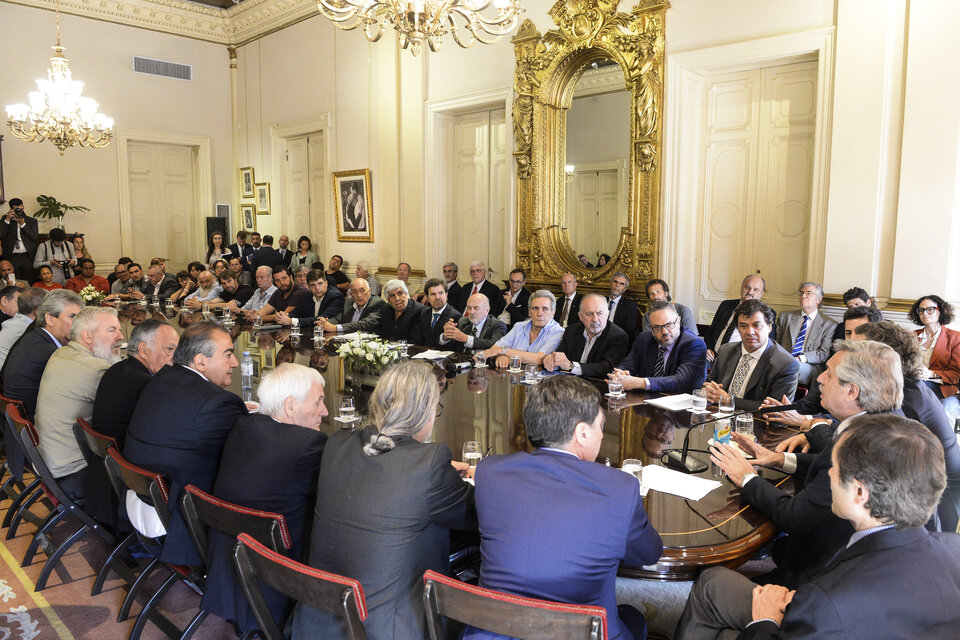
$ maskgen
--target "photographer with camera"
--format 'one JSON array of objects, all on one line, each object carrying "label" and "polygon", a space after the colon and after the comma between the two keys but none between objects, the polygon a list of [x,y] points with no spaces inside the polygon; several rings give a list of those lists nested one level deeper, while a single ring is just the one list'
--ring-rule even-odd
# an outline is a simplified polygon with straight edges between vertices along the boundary
[{"label": "photographer with camera", "polygon": [[9,202],[10,209],[3,217],[0,227],[0,244],[4,257],[12,263],[14,267],[16,278],[32,282],[34,278],[34,259],[38,244],[38,223],[35,218],[27,216],[24,210],[23,201],[19,198],[12,198]]},{"label": "photographer with camera", "polygon": [[73,244],[65,241],[66,235],[62,228],[54,228],[49,232],[50,240],[41,244],[37,250],[33,265],[35,269],[43,265],[49,265],[53,274],[53,281],[63,285],[66,281],[69,268],[77,264]]}]

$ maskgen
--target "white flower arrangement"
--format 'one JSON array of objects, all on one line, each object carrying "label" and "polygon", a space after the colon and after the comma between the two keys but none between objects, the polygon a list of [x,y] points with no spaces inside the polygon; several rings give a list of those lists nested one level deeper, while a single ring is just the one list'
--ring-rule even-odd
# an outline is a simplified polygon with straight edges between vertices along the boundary
[{"label": "white flower arrangement", "polygon": [[359,336],[345,342],[338,347],[337,353],[348,367],[360,372],[377,373],[381,372],[385,367],[399,359],[399,353],[391,348],[388,344],[377,338],[357,335]]},{"label": "white flower arrangement", "polygon": [[88,285],[78,292],[78,293],[82,300],[88,305],[98,305],[103,297],[101,292],[91,285]]}]

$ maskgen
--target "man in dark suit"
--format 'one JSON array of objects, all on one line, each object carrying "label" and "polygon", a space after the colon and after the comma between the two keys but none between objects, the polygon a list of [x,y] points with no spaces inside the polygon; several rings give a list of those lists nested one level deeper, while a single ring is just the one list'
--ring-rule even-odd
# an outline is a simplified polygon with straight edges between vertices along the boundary
[{"label": "man in dark suit", "polygon": [[508,330],[506,325],[498,319],[489,315],[490,307],[486,296],[479,294],[468,297],[464,316],[455,321],[451,318],[446,323],[441,341],[443,348],[451,348],[455,351],[471,353],[488,349],[504,336]]},{"label": "man in dark suit", "polygon": [[755,411],[767,397],[792,399],[796,390],[799,366],[795,359],[774,341],[770,335],[775,314],[767,305],[760,301],[751,299],[740,304],[734,312],[740,341],[726,344],[719,351],[704,387],[711,403],[717,403],[723,395],[728,393],[736,398],[737,409]]},{"label": "man in dark suit", "polygon": [[639,312],[637,304],[624,295],[629,283],[629,279],[627,275],[621,272],[617,272],[612,275],[610,286],[611,291],[608,301],[608,308],[610,312],[610,320],[624,330],[628,338],[628,348],[632,346],[634,340],[639,330]]},{"label": "man in dark suit", "polygon": [[823,297],[823,289],[819,284],[810,282],[801,283],[798,293],[800,297],[801,310],[782,312],[776,320],[779,342],[799,363],[799,383],[809,387],[818,374],[830,354],[833,334],[837,323],[819,312]]},{"label": "man in dark suit", "polygon": [[164,273],[162,269],[159,265],[152,265],[147,272],[147,276],[141,288],[141,292],[147,295],[159,296],[165,298],[169,297],[173,293],[179,290],[180,286],[175,278]]},{"label": "man in dark suit", "polygon": [[261,266],[268,266],[272,269],[278,266],[286,266],[279,252],[273,248],[273,238],[270,234],[263,236],[263,244],[260,249],[254,252],[250,257],[251,271],[256,272],[257,268]]},{"label": "man in dark suit", "polygon": [[16,278],[26,280],[31,284],[34,280],[34,271],[33,264],[38,245],[38,221],[32,217],[27,217],[22,200],[18,198],[12,198],[9,202],[10,210],[6,213],[0,226],[0,245],[3,255],[14,267]]},{"label": "man in dark suit", "polygon": [[557,299],[556,310],[554,318],[562,327],[566,327],[577,322],[579,317],[578,314],[582,296],[581,294],[577,293],[577,282],[575,277],[570,273],[565,273],[561,278],[561,294]]},{"label": "man in dark suit", "polygon": [[[289,265],[292,257],[295,252],[289,248],[289,237],[285,234],[278,237],[278,246],[277,251],[283,263]],[[309,267],[313,265],[305,265]]]},{"label": "man in dark suit", "polygon": [[706,346],[702,339],[685,330],[673,303],[663,300],[655,300],[649,305],[647,315],[650,319],[651,330],[639,334],[629,354],[609,376],[619,378],[625,389],[637,389],[667,393],[689,393],[702,386],[705,378]]},{"label": "man in dark suit", "polygon": [[[899,411],[903,395],[903,377],[899,355],[889,346],[873,341],[839,342],[837,353],[828,360],[827,368],[819,377],[823,405],[839,423],[835,426],[827,419],[807,433],[811,440],[818,439],[820,443],[812,449],[819,453],[792,453],[771,451],[751,440],[734,433],[734,439],[746,451],[753,453],[756,459],[748,461],[732,447],[712,448],[713,460],[725,471],[732,482],[741,487],[741,498],[772,520],[778,530],[788,534],[774,545],[773,554],[778,567],[769,579],[794,589],[845,543],[852,531],[848,523],[830,512],[831,492],[828,474],[835,434],[841,434],[852,418],[865,412],[873,414]],[[756,474],[752,465],[774,467],[805,478],[803,490],[791,496]]]},{"label": "man in dark suit", "polygon": [[509,287],[501,291],[500,295],[503,302],[503,308],[498,317],[505,324],[509,326],[530,318],[528,309],[530,292],[524,287],[526,279],[524,271],[520,269],[515,269],[509,273]]},{"label": "man in dark suit", "polygon": [[398,279],[392,279],[386,283],[382,289],[385,298],[390,308],[383,314],[383,325],[386,337],[392,340],[403,340],[415,344],[424,344],[421,332],[421,318],[426,309],[423,305],[410,298],[406,284]]},{"label": "man in dark suit", "polygon": [[460,299],[458,303],[453,306],[462,314],[466,306],[467,299],[472,295],[480,293],[486,296],[490,302],[491,311],[494,316],[498,316],[502,310],[503,298],[499,294],[499,288],[492,283],[486,280],[487,270],[484,262],[472,262],[469,268],[471,282],[463,286],[460,293]]},{"label": "man in dark suit", "polygon": [[443,281],[434,278],[427,281],[424,286],[427,304],[427,309],[420,315],[420,334],[423,340],[422,344],[432,349],[442,349],[441,338],[443,337],[445,324],[451,320],[455,322],[461,317],[461,313],[447,302],[446,289]]},{"label": "man in dark suit", "polygon": [[545,370],[551,371],[559,369],[571,372],[576,375],[594,378],[602,378],[608,374],[627,352],[627,336],[618,326],[608,320],[608,311],[606,301],[602,296],[595,294],[587,294],[583,299],[580,306],[579,315],[580,322],[568,326],[555,352],[544,357],[543,364]]},{"label": "man in dark suit", "polygon": [[748,275],[742,280],[740,298],[721,301],[715,313],[709,330],[704,338],[708,348],[707,353],[707,362],[713,362],[720,347],[732,340],[739,341],[739,335],[736,331],[737,323],[734,312],[738,305],[748,300],[759,300],[763,297],[765,290],[765,281],[760,275]]},{"label": "man in dark suit", "polygon": [[344,295],[336,288],[330,286],[323,270],[310,270],[307,275],[307,284],[313,296],[304,299],[290,312],[277,311],[277,322],[283,325],[308,326],[313,326],[318,318],[329,318],[340,314],[343,310],[345,299]]},{"label": "man in dark suit", "polygon": [[343,310],[340,314],[331,318],[317,318],[316,326],[326,332],[348,333],[359,331],[377,333],[380,337],[384,337],[384,315],[393,312],[382,298],[371,295],[368,281],[358,278],[353,280],[350,286],[350,296],[345,302]]},{"label": "man in dark suit", "polygon": [[[854,418],[833,447],[831,479],[831,510],[849,524],[851,534],[843,547],[811,580],[793,591],[778,585],[758,585],[726,567],[705,570],[695,584],[674,637],[695,640],[715,638],[726,629],[743,630],[740,640],[808,638],[955,639],[960,621],[960,539],[954,534],[932,534],[921,527],[933,512],[945,484],[942,450],[936,438],[918,423],[898,416],[868,416]],[[897,456],[889,455],[891,443],[896,443]]]},{"label": "man in dark suit", "polygon": [[459,268],[455,262],[449,262],[443,265],[443,272],[448,299],[454,306],[458,305],[461,297],[463,288],[457,280]]},{"label": "man in dark suit", "polygon": [[[616,572],[621,561],[636,566],[653,564],[661,557],[662,543],[645,513],[638,480],[629,474],[594,463],[602,440],[603,413],[596,388],[574,376],[552,376],[528,390],[523,413],[524,426],[535,451],[488,457],[479,463],[476,473],[476,506],[480,526],[482,563],[479,586],[522,596],[606,607],[610,640],[645,637],[644,617],[632,607],[617,607],[615,595]],[[492,634],[468,627],[464,639],[493,638]]]},{"label": "man in dark suit", "polygon": [[202,322],[190,326],[183,332],[173,358],[173,365],[158,372],[144,388],[130,421],[122,454],[134,464],[166,476],[171,480],[169,501],[171,517],[161,556],[162,560],[175,564],[198,565],[200,557],[193,544],[179,508],[180,495],[185,485],[192,484],[204,491],[212,491],[224,441],[240,416],[249,413],[242,400],[226,389],[238,364],[229,333],[212,323]]},{"label": "man in dark suit", "polygon": [[56,290],[49,293],[37,308],[37,319],[13,346],[0,373],[3,380],[4,395],[23,402],[31,421],[35,414],[38,391],[45,366],[55,350],[68,342],[73,320],[83,306],[83,302],[76,293],[66,290]]},{"label": "man in dark suit", "polygon": [[[843,297],[843,301],[847,311],[857,308],[865,308],[873,311],[880,316],[869,321],[873,322],[882,321],[882,315],[879,310],[873,303],[871,296],[863,289],[859,287],[853,287],[844,292]],[[850,339],[845,334],[844,322],[840,321],[835,329],[832,338],[831,343],[837,340]]]},{"label": "man in dark suit", "polygon": [[254,248],[247,243],[247,232],[242,229],[236,234],[236,242],[228,246],[229,252],[232,256],[238,257],[245,269],[250,269],[250,259],[254,252]]},{"label": "man in dark suit", "polygon": [[[264,376],[258,388],[261,413],[242,416],[227,437],[213,490],[215,497],[249,508],[284,515],[292,546],[284,555],[296,561],[303,561],[309,522],[316,496],[318,471],[327,435],[319,431],[321,419],[328,413],[324,403],[323,379],[318,371],[298,364],[284,363]],[[240,586],[233,560],[233,550],[237,540],[210,529],[207,548],[207,571],[201,609],[235,622],[242,633],[259,628]],[[288,599],[268,587],[264,591],[264,597],[275,619],[286,619]]]}]

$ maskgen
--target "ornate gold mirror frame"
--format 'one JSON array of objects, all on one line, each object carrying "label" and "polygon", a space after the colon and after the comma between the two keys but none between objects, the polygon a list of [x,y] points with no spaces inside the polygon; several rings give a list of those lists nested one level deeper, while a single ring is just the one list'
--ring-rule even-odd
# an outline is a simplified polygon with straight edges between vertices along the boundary
[{"label": "ornate gold mirror frame", "polygon": [[[530,284],[557,289],[563,273],[573,272],[583,290],[606,290],[613,272],[622,271],[631,278],[630,291],[642,293],[644,284],[657,273],[662,129],[664,18],[669,2],[665,0],[642,0],[628,13],[617,12],[617,0],[559,0],[548,13],[559,28],[541,35],[530,20],[525,20],[512,40],[515,46],[515,97],[512,109],[517,177],[518,265],[526,271]],[[593,60],[614,60],[623,72],[626,89],[631,92],[630,153],[627,226],[622,228],[618,247],[606,267],[586,269],[578,260],[564,225],[566,114],[571,105],[577,80]]]}]

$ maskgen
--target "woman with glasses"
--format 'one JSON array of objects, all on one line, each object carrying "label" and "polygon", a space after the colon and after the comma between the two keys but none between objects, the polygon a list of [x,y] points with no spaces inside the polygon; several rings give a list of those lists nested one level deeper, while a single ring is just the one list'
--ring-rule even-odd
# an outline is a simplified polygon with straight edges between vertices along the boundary
[{"label": "woman with glasses", "polygon": [[960,380],[960,332],[947,328],[954,318],[952,306],[937,295],[929,295],[921,298],[913,304],[908,314],[909,319],[922,327],[916,331],[918,337],[923,363],[920,375],[943,403],[948,415],[953,419],[960,417],[960,402],[956,397]]}]

